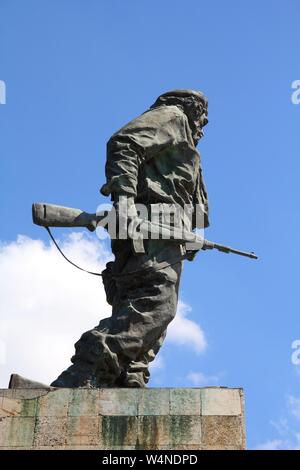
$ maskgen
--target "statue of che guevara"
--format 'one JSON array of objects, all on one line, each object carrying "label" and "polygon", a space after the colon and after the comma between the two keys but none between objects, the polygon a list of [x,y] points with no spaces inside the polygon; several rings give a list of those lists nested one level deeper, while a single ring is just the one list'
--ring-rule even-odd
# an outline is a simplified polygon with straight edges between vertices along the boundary
[{"label": "statue of che guevara", "polygon": [[[112,250],[116,260],[108,263],[102,275],[108,303],[112,305],[112,317],[101,320],[98,326],[84,333],[76,344],[71,366],[60,375],[51,385],[57,387],[144,387],[149,380],[149,363],[153,361],[164,340],[168,326],[175,316],[182,265],[186,252],[185,246],[180,240],[154,239],[144,240],[144,253],[134,253],[131,239],[112,239]],[[206,188],[203,179],[200,156],[196,148],[199,140],[203,135],[203,127],[207,124],[208,104],[206,97],[200,92],[189,90],[174,90],[161,95],[147,111],[123,127],[110,138],[107,145],[106,182],[101,189],[102,194],[110,197],[117,212],[120,207],[120,197],[126,197],[131,208],[140,203],[147,205],[163,204],[192,205],[202,211],[200,228],[208,227],[208,204]],[[192,218],[191,231],[196,225],[196,218]]]}]

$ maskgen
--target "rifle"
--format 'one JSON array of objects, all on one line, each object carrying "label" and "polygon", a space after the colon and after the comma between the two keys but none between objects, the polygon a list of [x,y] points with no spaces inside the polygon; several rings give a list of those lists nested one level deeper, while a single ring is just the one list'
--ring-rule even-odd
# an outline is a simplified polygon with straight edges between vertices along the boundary
[{"label": "rifle", "polygon": [[[44,203],[36,203],[32,205],[32,212],[33,222],[37,225],[42,226],[47,228],[52,227],[85,227],[94,232],[98,225],[107,228],[109,210],[101,214],[93,214],[77,209]],[[145,252],[143,244],[143,236],[155,235],[155,239],[161,234],[164,239],[169,239],[177,242],[184,242],[192,245],[191,250],[210,250],[215,249],[224,253],[231,253],[246,257],[253,259],[258,259],[258,256],[252,252],[245,252],[207,240],[192,232],[173,227],[152,223],[146,220],[139,219],[139,232],[135,234],[136,236],[132,238],[134,250],[136,254]]]}]

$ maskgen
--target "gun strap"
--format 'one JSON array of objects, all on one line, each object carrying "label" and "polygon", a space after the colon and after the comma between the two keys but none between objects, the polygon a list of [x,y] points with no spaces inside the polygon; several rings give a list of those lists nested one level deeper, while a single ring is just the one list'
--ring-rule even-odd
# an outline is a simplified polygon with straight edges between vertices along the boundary
[{"label": "gun strap", "polygon": [[[47,231],[49,235],[55,246],[58,250],[65,260],[78,269],[82,271],[92,275],[101,276],[102,278],[102,273],[93,272],[85,269],[79,266],[67,258],[67,257],[63,252],[59,246],[51,232],[49,226],[44,226]],[[179,257],[172,263],[165,262],[161,262],[159,266],[153,270],[158,271],[174,265],[183,260],[188,258],[187,252]],[[136,274],[143,273],[146,271],[153,269],[153,265],[148,267],[143,268],[145,269],[136,270],[113,275],[114,278],[131,275],[132,274]]]},{"label": "gun strap", "polygon": [[79,269],[79,270],[83,271],[92,275],[101,276],[102,276],[102,273],[98,273],[89,271],[83,268],[82,268],[67,258],[67,257],[60,248],[51,232],[49,227],[45,226],[46,229],[51,239],[58,250],[64,258],[67,261],[72,265]]}]

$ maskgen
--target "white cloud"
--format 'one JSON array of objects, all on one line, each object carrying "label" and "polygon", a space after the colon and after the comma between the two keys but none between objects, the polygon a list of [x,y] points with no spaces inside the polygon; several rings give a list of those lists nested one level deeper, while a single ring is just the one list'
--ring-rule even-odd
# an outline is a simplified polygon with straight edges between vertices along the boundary
[{"label": "white cloud", "polygon": [[217,384],[218,383],[220,379],[222,374],[214,375],[207,375],[201,372],[188,372],[190,373],[186,376],[186,380],[194,386],[199,387],[209,386],[213,384]]},{"label": "white cloud", "polygon": [[273,439],[275,440],[270,440],[263,443],[255,447],[255,450],[279,450],[281,447],[283,443],[283,441],[278,439]]},{"label": "white cloud", "polygon": [[[70,358],[74,352],[74,344],[84,332],[96,325],[100,319],[110,315],[111,307],[107,304],[101,278],[89,275],[76,269],[65,261],[52,244],[19,235],[16,242],[0,243],[0,387],[7,387],[10,374],[15,373],[48,384],[64,369],[70,365]],[[106,250],[103,243],[89,234],[74,232],[63,236],[59,243],[68,257],[81,266],[92,271],[100,272],[111,255]],[[200,326],[186,317],[191,308],[183,302],[179,302],[178,311],[175,319],[169,327],[167,339],[169,343],[193,348],[198,354],[206,348],[205,336]],[[164,368],[164,360],[159,356],[152,364],[152,371]]]},{"label": "white cloud", "polygon": [[287,439],[283,440],[278,439],[270,440],[256,446],[254,450],[300,450],[300,433],[295,433],[295,434],[288,437]]},{"label": "white cloud", "polygon": [[5,364],[6,362],[6,342],[4,340],[0,339],[0,365]]},{"label": "white cloud", "polygon": [[280,436],[282,436],[286,435],[289,431],[289,426],[288,419],[285,417],[283,417],[276,421],[271,420],[270,423],[276,430]]},{"label": "white cloud", "polygon": [[163,370],[165,367],[165,362],[162,356],[160,355],[161,356],[157,356],[154,361],[150,363],[150,367],[149,367],[151,372],[154,372]]},{"label": "white cloud", "polygon": [[[63,259],[54,246],[20,235],[18,241],[0,245],[0,336],[6,347],[6,363],[1,365],[1,387],[7,387],[10,374],[14,372],[42,382],[49,383],[66,367],[70,364],[69,360],[74,352],[74,344],[83,332],[96,325],[100,319],[110,314],[110,308],[106,301],[101,278],[89,275],[74,268]],[[90,236],[79,233],[71,233],[61,241],[61,247],[69,257],[80,265],[90,270],[101,271],[108,256],[98,240]]]},{"label": "white cloud", "polygon": [[299,430],[300,412],[300,397],[289,395],[286,402],[286,411],[285,415],[276,421],[270,421],[270,423],[276,430],[280,437],[280,439],[270,439],[263,443],[256,446],[255,449],[262,450],[300,450],[300,434]]},{"label": "white cloud", "polygon": [[187,318],[188,313],[192,310],[189,305],[179,300],[178,305],[177,313],[175,318],[169,326],[168,329],[167,341],[174,344],[179,345],[183,345],[187,347],[192,348],[196,353],[200,353],[204,351],[207,345],[205,335],[201,327],[195,322]]}]

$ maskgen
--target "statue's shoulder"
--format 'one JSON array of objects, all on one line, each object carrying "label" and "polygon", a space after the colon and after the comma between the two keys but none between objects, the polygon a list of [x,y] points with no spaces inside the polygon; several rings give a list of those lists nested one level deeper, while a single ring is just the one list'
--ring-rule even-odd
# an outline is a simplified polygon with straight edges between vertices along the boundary
[{"label": "statue's shoulder", "polygon": [[176,106],[169,106],[163,105],[156,108],[153,108],[148,110],[139,116],[129,122],[120,129],[114,133],[112,137],[119,135],[126,134],[131,131],[135,131],[135,132],[144,128],[155,128],[159,127],[164,126],[173,122],[183,123],[183,124],[187,121],[187,117],[181,109]]},{"label": "statue's shoulder", "polygon": [[161,123],[173,121],[183,121],[187,120],[187,117],[182,110],[178,107],[174,105],[170,106],[163,105],[158,107],[150,109],[141,115],[140,118],[144,118],[146,120],[151,120],[155,122],[161,122]]}]

